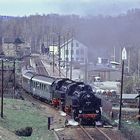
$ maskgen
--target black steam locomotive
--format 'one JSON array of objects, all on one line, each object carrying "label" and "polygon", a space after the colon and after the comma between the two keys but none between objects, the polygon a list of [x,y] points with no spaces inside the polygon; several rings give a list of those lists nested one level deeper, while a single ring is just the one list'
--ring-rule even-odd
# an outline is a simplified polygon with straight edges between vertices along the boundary
[{"label": "black steam locomotive", "polygon": [[95,96],[90,86],[82,82],[78,82],[65,78],[55,78],[47,76],[37,75],[35,73],[29,72],[25,72],[23,73],[23,77],[22,84],[23,88],[35,96],[37,96],[50,102],[53,106],[58,107],[59,107],[65,112],[68,114],[71,114],[73,119],[80,122],[81,124],[85,123],[89,123],[95,125],[95,121],[100,121],[101,117],[101,109],[100,111],[101,103],[101,99]]},{"label": "black steam locomotive", "polygon": [[101,117],[101,109],[100,111],[101,103],[101,99],[95,96],[92,90],[91,86],[84,84],[86,83],[80,82],[76,82],[69,79],[57,79],[52,85],[52,87],[54,95],[55,96],[61,100],[61,104],[62,110],[69,114],[71,113],[74,120],[79,121],[81,124],[86,123],[91,123],[94,125],[95,125],[95,121],[100,121]]}]

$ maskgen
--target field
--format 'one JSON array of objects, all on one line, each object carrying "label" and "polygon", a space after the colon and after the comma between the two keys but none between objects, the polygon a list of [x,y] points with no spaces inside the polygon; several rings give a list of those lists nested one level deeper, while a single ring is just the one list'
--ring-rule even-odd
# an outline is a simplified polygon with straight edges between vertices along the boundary
[{"label": "field", "polygon": [[[4,119],[0,119],[0,140],[19,140],[17,139],[24,140],[55,140],[55,138],[52,131],[46,130],[48,129],[47,122],[47,116],[48,118],[49,114],[44,114],[43,112],[43,108],[42,108],[31,103],[26,101],[17,100],[9,99],[4,99]],[[24,127],[31,127],[33,128],[33,132],[31,136],[29,137],[19,137],[14,134],[15,130],[22,128],[26,128]]]}]

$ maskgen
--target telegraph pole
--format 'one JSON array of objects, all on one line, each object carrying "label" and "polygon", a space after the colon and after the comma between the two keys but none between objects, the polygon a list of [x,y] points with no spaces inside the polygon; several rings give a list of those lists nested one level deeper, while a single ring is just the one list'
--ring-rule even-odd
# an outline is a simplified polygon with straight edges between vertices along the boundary
[{"label": "telegraph pole", "polygon": [[140,61],[139,58],[140,60],[139,54],[140,56],[140,49],[138,49],[138,79],[140,76],[140,71],[139,73],[140,67],[140,63],[139,65]]},{"label": "telegraph pole", "polygon": [[66,79],[68,76],[68,52],[69,54],[68,49],[68,33],[67,36],[67,40],[66,53]]},{"label": "telegraph pole", "polygon": [[86,48],[85,51],[84,54],[85,52],[84,56],[85,56],[84,62],[85,66],[84,64],[85,68],[84,71],[85,69],[84,76],[84,80],[86,84],[88,81],[88,50]]},{"label": "telegraph pole", "polygon": [[53,39],[53,74],[54,72],[54,37]]},{"label": "telegraph pole", "polygon": [[60,34],[59,32],[58,41],[58,51],[59,59],[58,57],[59,61],[58,59],[59,71],[59,78],[61,76],[60,63],[61,56],[60,45]]},{"label": "telegraph pole", "polygon": [[13,73],[14,75],[14,79],[13,83],[14,81],[13,86],[14,84],[13,90],[14,88],[13,98],[14,100],[15,92],[16,85],[15,72],[15,58],[14,61],[14,66]]},{"label": "telegraph pole", "polygon": [[3,58],[1,62],[2,62],[1,69],[2,78],[1,76],[2,80],[1,78],[2,85],[1,90],[1,118],[3,118],[3,92],[4,94],[3,89],[3,79],[4,81],[3,74]]},{"label": "telegraph pole", "polygon": [[121,127],[121,122],[122,116],[121,118],[122,114],[121,116],[122,112],[122,101],[123,87],[123,83],[124,69],[124,60],[128,59],[127,58],[127,55],[126,50],[127,49],[123,48],[122,53],[122,69],[121,82],[121,88],[120,99],[120,103],[119,116],[119,121],[118,128],[120,131]]},{"label": "telegraph pole", "polygon": [[64,35],[64,68],[66,66],[65,62],[66,63],[65,57],[66,59],[65,54],[65,42],[66,44],[65,40],[66,42],[65,37]]},{"label": "telegraph pole", "polygon": [[70,79],[72,79],[72,71],[73,59],[73,37],[72,35],[71,48],[71,57],[70,70]]},{"label": "telegraph pole", "polygon": [[138,120],[140,126],[140,89],[136,89],[139,94],[136,98],[139,98],[138,105],[139,110],[138,115],[139,115]]},{"label": "telegraph pole", "polygon": [[86,56],[85,63],[85,83],[87,83],[88,77],[87,79],[88,73],[87,75],[88,72],[87,71],[88,61]]}]

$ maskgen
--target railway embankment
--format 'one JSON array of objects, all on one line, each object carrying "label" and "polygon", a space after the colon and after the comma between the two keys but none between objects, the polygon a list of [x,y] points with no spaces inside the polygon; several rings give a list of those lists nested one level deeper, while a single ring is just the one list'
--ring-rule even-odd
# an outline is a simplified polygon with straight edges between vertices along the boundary
[{"label": "railway embankment", "polygon": [[121,132],[126,136],[128,140],[140,140],[140,126],[137,121],[126,121],[122,123],[122,125]]},{"label": "railway embankment", "polygon": [[[121,124],[121,128],[120,132],[129,140],[140,140],[140,126],[138,121],[137,118],[133,118],[131,119],[125,120],[123,119]],[[118,120],[113,120],[108,117],[104,115],[102,118],[106,123],[107,124],[111,125],[117,128],[118,126]]]},{"label": "railway embankment", "polygon": [[[55,136],[54,136],[53,132],[48,130],[48,116],[51,114],[44,114],[43,108],[34,104],[33,103],[22,100],[6,99],[4,97],[4,116],[3,120],[1,117],[0,122],[0,139],[5,140],[45,140],[55,140]],[[31,128],[32,130],[31,136],[16,136],[16,134],[15,133],[20,130],[24,130],[26,128]]]}]

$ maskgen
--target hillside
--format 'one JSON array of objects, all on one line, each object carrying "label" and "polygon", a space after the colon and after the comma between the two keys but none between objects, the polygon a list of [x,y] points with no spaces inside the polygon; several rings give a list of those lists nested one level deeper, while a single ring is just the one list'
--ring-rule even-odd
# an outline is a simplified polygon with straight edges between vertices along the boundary
[{"label": "hillside", "polygon": [[[54,140],[53,132],[47,130],[47,114],[44,114],[42,108],[34,105],[35,104],[30,103],[30,102],[18,100],[8,99],[4,99],[4,119],[0,119],[0,139],[5,140],[44,140]],[[14,134],[15,130],[17,130],[26,127],[32,127],[33,131],[32,135],[29,137],[19,137]]]}]

